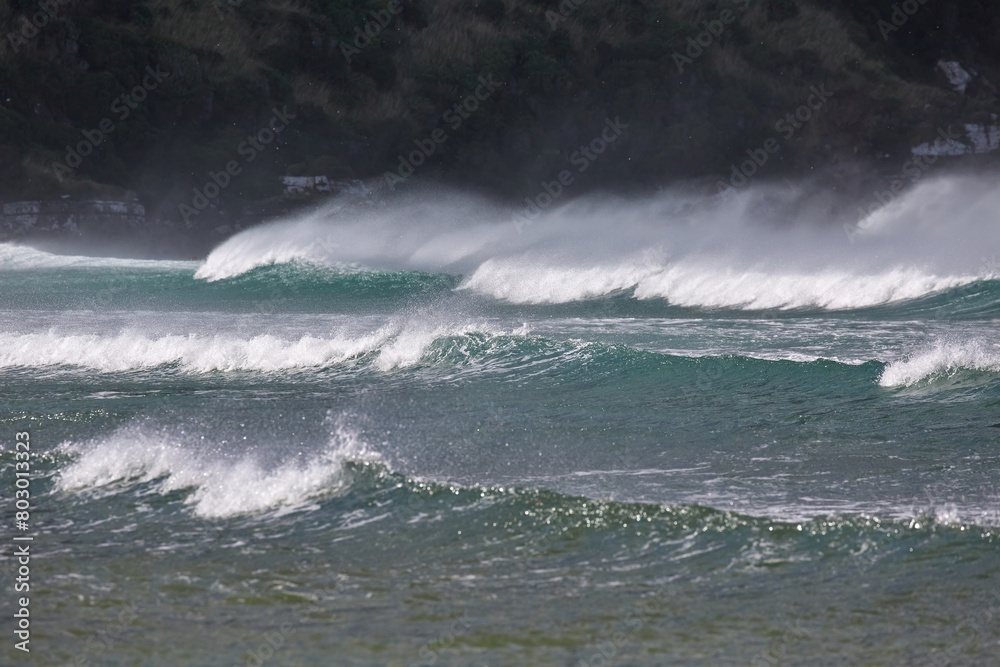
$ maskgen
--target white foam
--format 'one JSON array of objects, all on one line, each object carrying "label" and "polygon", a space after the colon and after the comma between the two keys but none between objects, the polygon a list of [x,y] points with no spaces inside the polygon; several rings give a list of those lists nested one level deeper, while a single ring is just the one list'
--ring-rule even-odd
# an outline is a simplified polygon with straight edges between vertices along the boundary
[{"label": "white foam", "polygon": [[534,264],[520,260],[491,260],[483,264],[461,286],[515,303],[566,303],[631,289],[637,299],[663,299],[674,305],[691,307],[757,309],[784,309],[814,307],[831,310],[862,308],[917,298],[977,281],[977,276],[939,276],[912,269],[894,269],[872,274],[857,274],[829,269],[811,273],[759,269],[738,271],[708,262],[684,262],[674,266],[656,266],[643,259],[614,266],[577,267]]},{"label": "white foam", "polygon": [[420,325],[408,327],[381,348],[375,360],[375,366],[380,370],[385,371],[412,366],[418,363],[435,341],[442,338],[480,333],[492,336],[505,335],[516,335],[523,332],[502,331],[487,324],[472,324],[458,327],[448,325]]},{"label": "white foam", "polygon": [[308,266],[333,268],[345,273],[361,270],[360,266],[332,261],[324,261],[330,248],[319,244],[315,246],[303,246],[290,241],[279,243],[269,247],[260,253],[253,252],[255,237],[238,235],[230,242],[212,253],[211,260],[200,265],[195,273],[195,278],[211,282],[240,275],[257,268],[276,265],[297,264]]},{"label": "white foam", "polygon": [[114,335],[64,335],[54,331],[30,334],[0,333],[0,367],[28,367],[71,366],[113,372],[177,364],[185,371],[198,373],[247,370],[268,372],[329,366],[375,349],[393,334],[392,327],[385,327],[373,333],[356,337],[321,338],[305,336],[295,340],[287,340],[271,335],[261,335],[245,338],[222,335],[170,335],[151,337],[135,331],[124,331]]},{"label": "white foam", "polygon": [[659,267],[643,259],[618,265],[572,266],[559,266],[543,260],[533,261],[527,258],[506,259],[492,259],[483,263],[464,281],[460,288],[479,292],[514,303],[525,304],[564,303],[595,298],[619,291],[633,288],[658,271]]},{"label": "white foam", "polygon": [[375,351],[374,366],[383,372],[418,364],[433,343],[440,338],[480,333],[492,336],[519,333],[498,329],[488,324],[465,324],[437,323],[431,318],[427,321],[391,322],[370,333],[346,334],[323,338],[307,335],[294,339],[288,339],[269,334],[241,337],[229,335],[177,334],[150,336],[130,329],[109,335],[83,334],[65,334],[52,330],[42,333],[0,333],[0,368],[37,368],[66,366],[112,372],[154,368],[172,364],[189,373],[229,372],[242,371],[273,372],[327,368]]},{"label": "white foam", "polygon": [[46,252],[25,246],[7,243],[0,243],[0,270],[27,270],[57,268],[119,268],[142,269],[177,270],[191,271],[197,267],[199,263],[191,261],[149,260],[60,255]]},{"label": "white foam", "polygon": [[213,281],[235,277],[259,267],[277,264],[298,263],[344,270],[357,270],[367,267],[376,270],[417,270],[434,272],[453,268],[472,257],[483,258],[509,234],[510,229],[484,224],[484,219],[496,219],[488,202],[470,197],[453,196],[424,200],[407,199],[391,209],[345,208],[338,202],[295,219],[251,228],[227,240],[213,251],[195,274],[196,278]]},{"label": "white foam", "polygon": [[939,343],[931,348],[913,355],[905,360],[894,362],[885,368],[880,379],[880,385],[884,387],[906,387],[934,377],[951,375],[962,370],[971,370],[1000,373],[1000,343],[979,341],[960,343]]},{"label": "white foam", "polygon": [[460,288],[516,303],[565,303],[630,290],[640,299],[662,299],[683,306],[758,309],[812,307],[835,310],[867,307],[916,298],[970,283],[992,274],[981,258],[1000,249],[1000,193],[989,179],[927,177],[882,207],[881,192],[852,202],[833,202],[826,194],[803,187],[753,186],[721,196],[696,195],[676,189],[650,197],[626,199],[596,195],[554,204],[527,223],[517,210],[501,209],[485,200],[449,193],[402,199],[385,207],[346,216],[341,209],[314,212],[301,218],[247,230],[214,250],[196,275],[207,280],[227,279],[268,263],[301,262],[331,267],[365,266],[375,270],[415,270],[466,275]]},{"label": "white foam", "polygon": [[894,269],[872,274],[822,269],[813,273],[754,270],[738,271],[694,265],[683,265],[667,269],[642,281],[636,288],[635,295],[639,299],[663,298],[678,306],[731,307],[749,309],[783,309],[813,307],[831,310],[857,309],[911,299],[938,292],[977,281],[976,276],[938,276],[915,269]]},{"label": "white foam", "polygon": [[205,518],[217,518],[275,510],[281,512],[302,509],[316,496],[341,492],[351,483],[344,464],[349,461],[370,461],[378,459],[378,454],[368,451],[353,433],[342,427],[337,427],[327,447],[309,460],[294,460],[268,468],[251,454],[235,455],[209,451],[186,442],[184,438],[131,426],[121,430],[106,439],[90,443],[63,443],[61,450],[75,459],[56,477],[55,490],[69,493],[92,492],[112,493],[138,483],[155,483],[160,494],[189,488],[192,492],[185,500],[196,515]]}]

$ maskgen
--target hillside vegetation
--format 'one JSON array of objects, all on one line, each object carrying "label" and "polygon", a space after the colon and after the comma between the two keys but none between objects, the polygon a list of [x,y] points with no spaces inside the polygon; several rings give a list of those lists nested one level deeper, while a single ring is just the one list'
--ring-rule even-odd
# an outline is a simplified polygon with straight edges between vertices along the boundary
[{"label": "hillside vegetation", "polygon": [[[777,177],[852,160],[905,160],[911,146],[932,139],[938,126],[995,119],[1000,48],[1000,6],[993,2],[752,0],[278,0],[0,1],[0,24],[6,37],[0,51],[0,198],[110,195],[139,197],[153,216],[175,219],[213,179],[221,187],[188,222],[198,226],[236,217],[249,205],[281,195],[279,176],[324,174],[334,178],[374,178],[409,173],[399,157],[421,178],[473,186],[507,196],[528,196],[569,167],[572,154],[599,137],[609,119],[628,128],[574,180],[580,192],[596,185],[653,187],[680,178],[726,179],[733,166],[770,139],[780,142],[765,175]],[[957,60],[977,75],[963,94],[954,91],[935,66],[941,58]],[[806,104],[817,88],[832,94],[789,134],[776,124]],[[245,143],[275,122],[276,112],[285,122],[265,146]],[[414,150],[424,153],[419,165],[407,158]]]}]

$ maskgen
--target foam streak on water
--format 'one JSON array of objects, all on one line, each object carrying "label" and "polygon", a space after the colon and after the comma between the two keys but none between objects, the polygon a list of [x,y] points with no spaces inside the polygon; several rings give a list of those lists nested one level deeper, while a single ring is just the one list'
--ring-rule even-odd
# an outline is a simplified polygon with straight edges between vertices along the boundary
[{"label": "foam streak on water", "polygon": [[25,246],[4,243],[0,243],[0,267],[4,270],[33,270],[67,268],[107,268],[141,270],[145,269],[187,271],[197,269],[198,263],[191,261],[169,261],[94,257],[53,254]]}]

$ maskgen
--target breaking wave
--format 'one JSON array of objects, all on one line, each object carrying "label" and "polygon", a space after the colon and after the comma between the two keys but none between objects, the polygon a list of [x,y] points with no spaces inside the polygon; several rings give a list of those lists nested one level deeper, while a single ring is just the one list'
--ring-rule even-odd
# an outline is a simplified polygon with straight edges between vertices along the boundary
[{"label": "breaking wave", "polygon": [[524,331],[506,332],[484,324],[440,325],[429,324],[388,324],[370,333],[322,338],[309,335],[291,340],[268,334],[246,337],[198,334],[150,336],[137,331],[123,331],[112,335],[43,333],[0,333],[0,368],[72,367],[115,372],[173,366],[190,373],[247,371],[268,372],[327,368],[368,354],[375,354],[372,363],[377,369],[385,371],[417,364],[434,342],[445,338],[480,333],[490,336],[519,334]]},{"label": "breaking wave", "polygon": [[757,187],[726,196],[699,194],[676,189],[642,199],[586,197],[550,207],[525,224],[520,212],[474,197],[452,193],[408,197],[383,206],[347,212],[339,205],[243,232],[215,249],[195,274],[206,281],[229,280],[263,266],[291,264],[325,267],[338,271],[411,271],[466,276],[459,288],[509,302],[527,304],[567,303],[628,291],[637,299],[661,299],[678,306],[756,310],[801,308],[856,309],[917,299],[981,281],[996,280],[1000,274],[995,251],[1000,248],[1000,195],[986,179],[945,178],[923,182],[860,225],[851,206],[837,204],[798,187]]},{"label": "breaking wave", "polygon": [[305,507],[317,496],[335,494],[348,488],[351,479],[345,464],[351,461],[378,460],[378,454],[369,451],[352,431],[337,426],[326,448],[305,459],[297,457],[277,465],[269,465],[251,453],[220,450],[208,451],[192,442],[190,437],[166,431],[147,429],[134,425],[123,428],[106,438],[94,442],[64,443],[59,450],[73,460],[56,475],[55,491],[70,493],[115,493],[139,484],[150,483],[162,494],[183,490],[190,492],[185,501],[196,515],[203,518],[217,518],[268,511],[286,512]]},{"label": "breaking wave", "polygon": [[1000,342],[973,341],[964,343],[938,343],[933,347],[913,355],[905,360],[893,363],[886,367],[880,379],[880,384],[885,387],[908,387],[924,381],[953,376],[963,372],[1000,373]]},{"label": "breaking wave", "polygon": [[478,268],[461,287],[482,292],[500,299],[523,304],[566,303],[606,295],[619,290],[632,290],[636,299],[664,299],[673,306],[759,310],[814,308],[830,310],[858,309],[909,300],[976,282],[976,276],[939,276],[926,274],[914,269],[893,269],[880,274],[858,275],[830,270],[813,274],[768,272],[764,270],[735,271],[723,265],[700,264],[684,262],[671,266],[640,261],[613,267],[587,268],[540,266],[516,260],[490,260]]}]

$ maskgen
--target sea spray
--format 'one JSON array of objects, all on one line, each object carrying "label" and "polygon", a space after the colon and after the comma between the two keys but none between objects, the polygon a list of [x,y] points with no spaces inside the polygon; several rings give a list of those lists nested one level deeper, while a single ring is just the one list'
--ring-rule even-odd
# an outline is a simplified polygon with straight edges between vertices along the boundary
[{"label": "sea spray", "polygon": [[916,298],[982,280],[982,248],[1000,247],[1000,227],[992,220],[1000,206],[1000,196],[985,179],[945,177],[924,181],[882,211],[863,239],[848,244],[839,229],[848,209],[795,187],[757,186],[733,196],[698,195],[678,188],[645,198],[583,197],[547,209],[524,235],[509,232],[510,211],[492,202],[453,192],[403,197],[377,209],[346,210],[338,204],[296,218],[245,231],[216,248],[195,275],[212,282],[238,276],[263,265],[301,262],[319,266],[435,272],[466,276],[461,288],[515,303],[567,303],[629,290],[639,299],[663,299],[674,305],[755,309],[816,307],[831,309],[861,308]]}]

